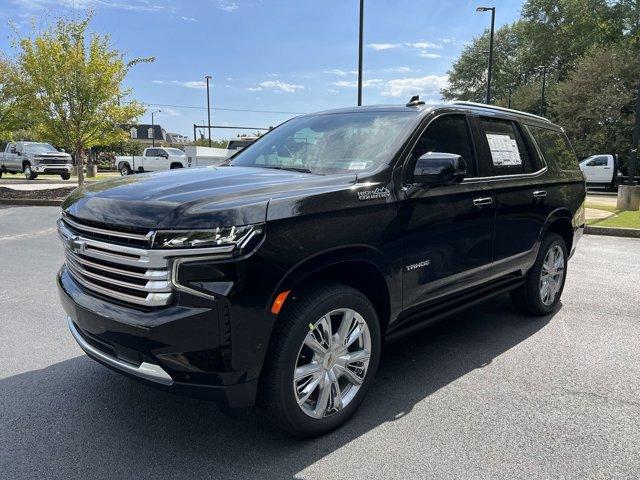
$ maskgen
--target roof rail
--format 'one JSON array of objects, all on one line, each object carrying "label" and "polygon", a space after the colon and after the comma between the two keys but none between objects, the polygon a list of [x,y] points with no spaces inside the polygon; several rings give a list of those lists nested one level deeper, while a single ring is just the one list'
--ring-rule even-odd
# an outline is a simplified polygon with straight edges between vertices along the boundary
[{"label": "roof rail", "polygon": [[480,103],[465,101],[454,101],[449,103],[456,105],[478,107],[487,109],[500,111],[512,113],[529,117],[544,121],[548,123],[552,123],[550,120],[544,117],[526,112],[516,110],[507,108],[490,105]]}]

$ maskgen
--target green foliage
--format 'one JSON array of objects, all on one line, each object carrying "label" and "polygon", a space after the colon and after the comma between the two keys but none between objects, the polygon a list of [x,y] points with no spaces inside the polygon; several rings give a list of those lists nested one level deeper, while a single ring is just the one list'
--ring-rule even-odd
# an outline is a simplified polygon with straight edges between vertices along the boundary
[{"label": "green foliage", "polygon": [[18,109],[19,98],[19,91],[17,87],[18,73],[14,65],[6,59],[0,57],[0,139],[7,140],[12,140],[14,131],[19,128],[24,127],[24,123]]},{"label": "green foliage", "polygon": [[[496,31],[494,46],[494,73],[492,81],[492,103],[507,107],[510,89],[512,108],[538,114],[540,110],[543,66],[547,69],[546,102],[546,115],[565,127],[580,158],[597,153],[618,153],[624,160],[631,150],[633,111],[640,75],[640,0],[527,0],[523,6],[520,18],[512,24],[503,26]],[[485,97],[488,41],[487,31],[464,49],[449,73],[450,85],[441,92],[446,100],[458,99],[484,102]]]},{"label": "green foliage", "polygon": [[[213,148],[226,148],[227,144],[228,144],[228,140],[216,140],[212,139],[211,146]],[[197,146],[201,146],[208,147],[209,145],[208,140],[209,139],[206,138],[202,139],[198,139],[193,145]]]},{"label": "green foliage", "polygon": [[[60,19],[50,28],[30,38],[21,39],[18,43],[17,67],[20,72],[18,87],[21,94],[21,111],[30,112],[35,135],[39,138],[64,147],[73,152],[76,159],[81,159],[86,149],[97,145],[111,144],[126,139],[126,134],[118,125],[131,123],[144,112],[144,106],[134,101],[126,101],[131,91],[122,88],[122,84],[130,68],[137,63],[149,61],[154,59],[136,59],[126,62],[123,54],[113,48],[109,36],[87,33],[91,15],[79,21]],[[79,184],[84,180],[79,175]]]}]

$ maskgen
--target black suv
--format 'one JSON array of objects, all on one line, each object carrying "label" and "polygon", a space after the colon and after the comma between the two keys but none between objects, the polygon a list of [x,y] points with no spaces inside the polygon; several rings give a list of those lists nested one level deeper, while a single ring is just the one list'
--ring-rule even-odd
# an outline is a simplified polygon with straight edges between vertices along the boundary
[{"label": "black suv", "polygon": [[56,280],[71,332],[88,356],[122,373],[175,391],[217,399],[230,408],[259,404],[277,424],[298,436],[313,436],[344,424],[359,406],[375,377],[383,342],[411,332],[486,299],[507,292],[525,314],[544,315],[554,311],[562,293],[568,261],[584,228],[585,183],[574,153],[562,129],[542,117],[465,102],[430,107],[415,99],[405,106],[356,107],[301,116],[284,123],[239,152],[225,166],[148,174],[98,183],[78,189],[65,201],[58,225],[67,258]]}]

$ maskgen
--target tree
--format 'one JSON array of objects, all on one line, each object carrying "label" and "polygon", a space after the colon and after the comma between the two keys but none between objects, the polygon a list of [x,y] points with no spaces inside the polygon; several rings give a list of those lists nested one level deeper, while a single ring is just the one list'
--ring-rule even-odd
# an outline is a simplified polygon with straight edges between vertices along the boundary
[{"label": "tree", "polygon": [[0,57],[0,139],[12,140],[13,132],[19,128],[24,127],[25,123],[18,110],[19,96],[16,82],[18,77],[17,70],[11,62]]},{"label": "tree", "polygon": [[635,102],[640,78],[640,61],[633,51],[623,47],[611,48],[611,47],[594,49],[581,60],[574,71],[570,73],[566,81],[559,84],[555,92],[550,95],[550,105],[558,122],[566,128],[578,155],[582,158],[595,153],[625,153],[630,151],[630,147],[633,127]]},{"label": "tree", "polygon": [[111,144],[124,139],[126,135],[119,125],[131,123],[144,112],[144,106],[134,101],[126,101],[131,91],[123,88],[122,84],[131,67],[141,62],[150,62],[152,58],[125,61],[123,54],[112,47],[110,37],[87,32],[91,18],[91,14],[80,21],[60,19],[50,28],[32,38],[26,38],[19,41],[17,63],[21,73],[19,87],[23,97],[22,110],[31,112],[36,135],[56,145],[64,146],[73,153],[78,167],[78,184],[83,184],[83,154],[87,148],[100,144]]}]

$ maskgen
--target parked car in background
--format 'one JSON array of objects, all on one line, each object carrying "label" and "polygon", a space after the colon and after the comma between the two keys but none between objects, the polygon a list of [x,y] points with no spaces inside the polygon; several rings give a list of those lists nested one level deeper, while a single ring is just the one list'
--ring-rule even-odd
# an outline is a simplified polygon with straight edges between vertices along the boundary
[{"label": "parked car in background", "polygon": [[567,266],[584,229],[585,183],[574,152],[562,128],[539,116],[490,106],[460,102],[428,106],[415,97],[407,105],[340,109],[296,117],[269,132],[234,156],[229,165],[135,178],[110,180],[76,189],[64,202],[58,226],[67,258],[56,279],[71,334],[89,356],[117,371],[162,388],[217,399],[233,408],[259,404],[273,422],[297,436],[319,435],[340,426],[357,410],[375,378],[383,342],[405,335],[494,296],[510,292],[513,303],[527,315],[550,315],[558,306],[565,282]]},{"label": "parked car in background", "polygon": [[231,155],[242,149],[246,147],[252,143],[260,137],[247,136],[245,137],[240,137],[236,139],[233,139],[228,142],[227,149],[231,151]]},{"label": "parked car in background", "polygon": [[151,172],[161,170],[167,170],[187,167],[187,160],[184,151],[176,148],[162,147],[147,147],[144,151],[142,156],[115,156],[115,164],[117,168],[123,176],[134,173]]},{"label": "parked car in background", "polygon": [[32,142],[20,142],[8,142],[4,150],[0,155],[0,177],[5,173],[23,173],[28,180],[34,180],[40,175],[60,175],[62,179],[66,180],[70,178],[73,167],[72,162],[72,158],[69,154],[58,150],[48,143]]},{"label": "parked car in background", "polygon": [[217,166],[225,163],[228,159],[236,151],[231,151],[227,149],[198,146],[185,146],[184,149],[187,160],[187,167],[196,167]]},{"label": "parked car in background", "polygon": [[628,178],[620,172],[618,156],[613,154],[601,154],[599,155],[593,155],[585,159],[580,162],[580,169],[583,173],[588,187],[603,187],[608,190],[614,190]]}]

